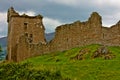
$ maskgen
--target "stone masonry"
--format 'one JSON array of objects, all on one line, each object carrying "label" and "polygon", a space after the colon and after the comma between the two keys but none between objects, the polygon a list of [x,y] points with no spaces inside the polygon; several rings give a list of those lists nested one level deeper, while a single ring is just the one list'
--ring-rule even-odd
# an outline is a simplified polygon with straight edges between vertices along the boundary
[{"label": "stone masonry", "polygon": [[[44,35],[44,31],[45,29],[43,25],[42,20],[43,17],[40,15],[32,17],[29,16],[25,14],[21,15],[20,15],[11,7],[8,11],[7,19],[8,25],[8,48],[7,46],[8,50],[8,54],[7,59],[11,61],[11,60],[14,61],[18,61],[18,55],[19,57],[22,56],[23,58],[27,55],[24,55],[24,51],[25,53],[28,51],[23,49],[25,48],[21,48],[20,51],[21,52],[23,53],[21,54],[17,54],[18,47],[19,41],[21,44],[22,40],[19,38],[23,35],[27,37],[27,41],[30,43],[34,43],[35,44],[41,42],[43,44],[47,43],[46,42]],[[24,45],[26,44],[22,45],[23,47],[27,45]]]},{"label": "stone masonry", "polygon": [[8,25],[8,47],[7,60],[12,61],[17,61],[15,62],[21,61],[27,58],[40,55],[42,54],[54,52],[58,51],[62,51],[70,49],[76,47],[92,44],[99,44],[111,46],[120,46],[120,21],[116,24],[110,27],[111,28],[103,27],[102,24],[102,19],[100,15],[96,12],[93,12],[88,20],[89,21],[83,22],[77,21],[73,23],[69,24],[62,25],[57,27],[56,29],[55,36],[50,42],[46,42],[45,35],[45,30],[44,26],[42,22],[42,18],[44,18],[40,15],[36,16],[29,16],[25,14],[21,15],[20,15],[12,8],[11,7],[8,11],[8,21],[7,19]]}]

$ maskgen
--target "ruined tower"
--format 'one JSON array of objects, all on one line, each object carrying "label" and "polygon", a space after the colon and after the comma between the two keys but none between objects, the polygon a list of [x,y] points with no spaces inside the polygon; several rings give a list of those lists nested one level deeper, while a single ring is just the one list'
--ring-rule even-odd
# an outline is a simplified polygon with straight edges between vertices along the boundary
[{"label": "ruined tower", "polygon": [[[43,17],[41,15],[33,16],[29,16],[25,14],[21,15],[20,15],[15,11],[13,7],[9,8],[11,9],[8,9],[7,17],[8,27],[8,40],[7,53],[8,51],[7,55],[7,59],[10,61],[16,61],[17,59],[17,45],[19,42],[20,36],[25,35],[27,37],[28,37],[29,44],[30,43],[46,43],[45,37],[44,34],[45,36],[44,30],[45,32],[44,24],[43,26],[42,19]],[[22,50],[21,51],[22,53]]]}]

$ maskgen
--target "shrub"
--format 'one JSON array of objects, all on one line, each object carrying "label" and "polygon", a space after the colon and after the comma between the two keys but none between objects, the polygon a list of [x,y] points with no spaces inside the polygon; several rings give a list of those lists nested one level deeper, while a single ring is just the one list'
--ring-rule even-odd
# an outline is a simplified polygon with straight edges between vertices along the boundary
[{"label": "shrub", "polygon": [[0,44],[0,52],[2,52],[2,48]]},{"label": "shrub", "polygon": [[1,65],[0,66],[0,80],[68,80],[70,79],[65,79],[61,76],[61,72],[59,71],[51,72],[48,70],[37,70],[31,67],[33,66],[33,65],[29,63],[5,63]]}]

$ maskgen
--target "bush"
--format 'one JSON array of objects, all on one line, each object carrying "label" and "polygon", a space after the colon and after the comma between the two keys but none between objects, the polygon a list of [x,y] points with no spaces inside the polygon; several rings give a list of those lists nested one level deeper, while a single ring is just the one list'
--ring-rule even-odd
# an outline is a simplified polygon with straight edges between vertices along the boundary
[{"label": "bush", "polygon": [[0,80],[70,80],[68,79],[64,79],[61,75],[60,71],[52,72],[51,72],[47,70],[37,70],[31,67],[33,66],[33,65],[29,63],[5,63],[1,65],[0,66]]},{"label": "bush", "polygon": [[2,48],[0,44],[0,52],[2,52]]}]

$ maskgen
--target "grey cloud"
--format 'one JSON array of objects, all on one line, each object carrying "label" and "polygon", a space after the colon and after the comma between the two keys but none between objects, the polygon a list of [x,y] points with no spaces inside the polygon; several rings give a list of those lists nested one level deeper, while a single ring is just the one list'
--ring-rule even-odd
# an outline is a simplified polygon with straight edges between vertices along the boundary
[{"label": "grey cloud", "polygon": [[[44,16],[56,19],[59,19],[62,23],[62,21],[65,22],[69,22],[77,20],[86,20],[93,11],[95,11],[99,12],[102,16],[107,15],[111,15],[112,13],[112,15],[117,12],[120,8],[114,8],[113,6],[107,5],[107,6],[105,5],[99,6],[96,4],[92,2],[95,0],[90,1],[86,0],[82,1],[84,0],[74,0],[79,2],[78,3],[76,7],[73,7],[65,5],[58,4],[53,2],[54,0],[36,0],[37,1],[33,0],[18,0],[20,1],[16,0],[1,0],[0,3],[0,5],[3,7],[0,7],[0,11],[7,11],[7,9],[11,6],[15,7],[16,10],[20,11],[24,11],[31,10],[37,13],[38,14],[42,14]],[[53,1],[51,2],[49,1]]]},{"label": "grey cloud", "polygon": [[32,9],[31,10],[37,9],[42,7],[41,6],[45,5],[45,2],[47,1],[43,0],[35,0],[37,1],[33,0],[1,0],[0,3],[0,7],[1,5],[0,10],[1,11],[3,11],[7,9],[11,6],[17,7],[16,8],[20,11],[27,10],[30,9],[28,10]]},{"label": "grey cloud", "polygon": [[[107,4],[105,5],[101,3],[102,4],[98,5],[99,4],[97,0],[90,0],[92,1],[84,0],[76,0],[74,1],[78,1],[75,6],[70,6],[63,4],[56,3],[54,2],[50,2],[53,0],[49,1],[51,0],[0,0],[0,12],[7,12],[7,9],[11,6],[12,6],[18,11],[33,11],[37,14],[40,14],[44,16],[45,17],[51,18],[52,19],[56,19],[60,21],[62,23],[68,23],[78,20],[84,21],[87,20],[90,15],[93,11],[96,11],[100,13],[100,14],[103,18],[104,24],[109,24],[113,23],[112,24],[117,22],[120,18],[119,14],[116,15],[116,13],[119,13],[120,8],[116,6],[111,4]],[[50,27],[49,23],[45,28]],[[3,24],[1,25],[0,26],[7,26]]]},{"label": "grey cloud", "polygon": [[0,37],[6,36],[7,34],[7,24],[5,23],[0,23]]}]

